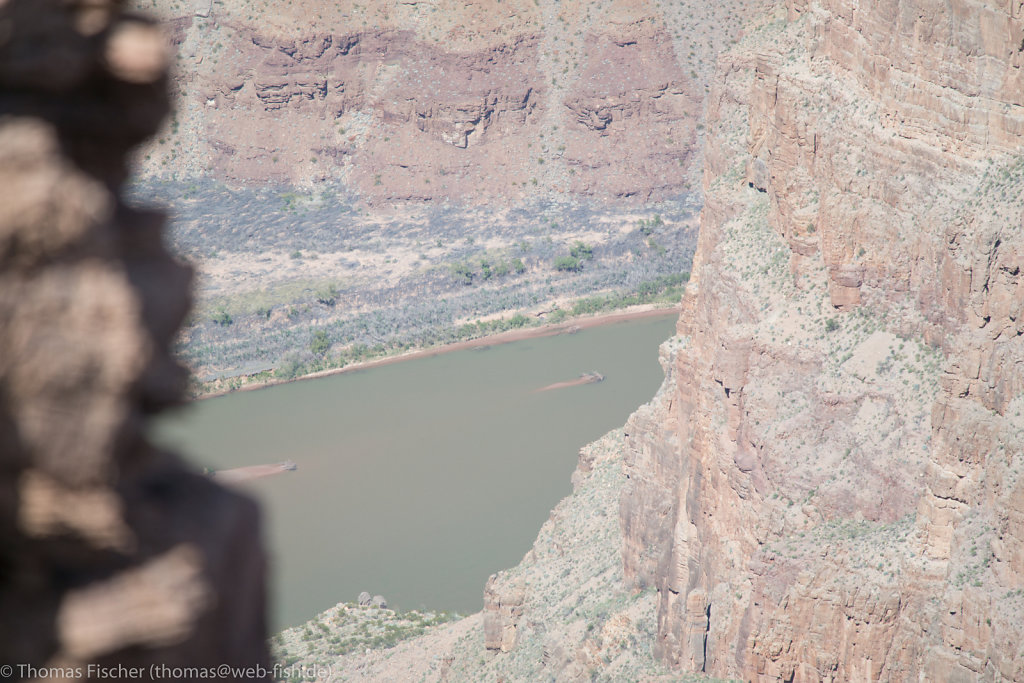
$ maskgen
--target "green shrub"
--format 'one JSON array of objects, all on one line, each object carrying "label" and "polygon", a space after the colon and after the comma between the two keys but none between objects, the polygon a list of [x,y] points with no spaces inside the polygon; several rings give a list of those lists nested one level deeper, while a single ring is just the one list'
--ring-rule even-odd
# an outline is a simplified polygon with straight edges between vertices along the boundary
[{"label": "green shrub", "polygon": [[524,315],[520,313],[517,313],[511,317],[508,322],[510,328],[520,328],[529,325],[531,321],[529,317]]},{"label": "green shrub", "polygon": [[555,261],[555,270],[569,272],[579,272],[583,270],[583,265],[580,260],[580,259],[574,256],[564,256]]},{"label": "green shrub", "polygon": [[587,260],[593,258],[593,249],[582,241],[577,241],[570,249],[570,256],[581,261]]},{"label": "green shrub", "polygon": [[572,310],[572,315],[577,316],[597,313],[606,309],[612,306],[612,301],[606,297],[599,296],[580,299],[574,302]]},{"label": "green shrub", "polygon": [[664,256],[668,251],[656,241],[653,236],[648,238],[647,243],[648,247],[655,251],[659,256]]},{"label": "green shrub", "polygon": [[326,332],[322,330],[318,330],[313,333],[310,345],[310,350],[315,356],[322,357],[327,351],[331,344],[330,340]]},{"label": "green shrub", "polygon": [[316,296],[317,302],[328,306],[333,307],[336,303],[339,293],[335,285],[333,283],[317,291]]},{"label": "green shrub", "polygon": [[472,268],[467,264],[461,263],[450,265],[450,272],[457,281],[464,285],[471,285],[476,274]]},{"label": "green shrub", "polygon": [[224,307],[219,307],[214,313],[211,318],[212,322],[219,325],[224,326],[230,325],[234,322],[231,316]]},{"label": "green shrub", "polygon": [[551,323],[558,323],[564,320],[568,316],[568,312],[563,309],[555,308],[549,313],[547,317],[547,321]]},{"label": "green shrub", "polygon": [[293,353],[286,356],[281,362],[274,372],[275,376],[287,379],[291,379],[301,375],[305,367],[299,359],[298,355]]}]

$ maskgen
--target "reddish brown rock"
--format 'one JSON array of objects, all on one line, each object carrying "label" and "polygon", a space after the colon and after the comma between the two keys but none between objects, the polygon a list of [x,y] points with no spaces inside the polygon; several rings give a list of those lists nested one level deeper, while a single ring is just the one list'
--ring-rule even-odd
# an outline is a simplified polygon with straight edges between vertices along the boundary
[{"label": "reddish brown rock", "polygon": [[468,203],[505,202],[537,198],[644,201],[675,197],[694,191],[705,88],[717,51],[735,37],[745,16],[764,5],[763,0],[734,0],[714,6],[688,2],[667,7],[647,0],[617,0],[604,4],[518,0],[442,4],[343,1],[329,5],[303,0],[260,12],[247,2],[215,2],[205,14],[174,5],[160,9],[177,56],[174,88],[182,103],[176,118],[137,158],[144,177],[213,178],[233,184],[338,184],[377,206],[389,202],[445,200]]},{"label": "reddish brown rock", "polygon": [[523,586],[515,582],[505,582],[497,575],[491,575],[484,589],[484,613],[483,624],[484,646],[487,650],[495,650],[508,653],[516,647],[518,619],[523,615],[523,604],[525,595]]},{"label": "reddish brown rock", "polygon": [[684,336],[675,362],[679,394],[641,430],[630,431],[621,520],[625,576],[641,587],[653,579],[660,592],[657,651],[675,667],[746,680],[1024,680],[1020,555],[1020,471],[1024,461],[1024,345],[1019,316],[1024,279],[1017,265],[1024,241],[1020,146],[1024,141],[1024,92],[1020,81],[1024,24],[1019,7],[964,1],[947,13],[910,0],[880,5],[830,1],[789,3],[789,21],[765,22],[721,64],[723,81],[710,94],[705,206],[698,251],[679,329]]}]

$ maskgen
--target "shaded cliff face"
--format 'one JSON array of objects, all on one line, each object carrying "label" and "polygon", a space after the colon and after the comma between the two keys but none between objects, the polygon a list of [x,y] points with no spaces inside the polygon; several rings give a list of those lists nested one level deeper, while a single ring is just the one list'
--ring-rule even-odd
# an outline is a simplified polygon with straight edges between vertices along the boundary
[{"label": "shaded cliff face", "polygon": [[32,672],[44,666],[87,672],[67,679],[93,679],[86,666],[268,666],[263,615],[263,562],[255,504],[223,490],[185,466],[175,455],[152,448],[143,437],[143,417],[181,399],[186,373],[170,356],[167,344],[187,312],[191,271],[170,257],[161,242],[164,215],[125,207],[120,197],[128,151],[156,129],[167,112],[166,50],[154,23],[122,15],[118,2],[60,2],[12,0],[0,4],[0,231],[0,658],[14,680],[56,677]]},{"label": "shaded cliff face", "polygon": [[437,199],[480,203],[536,197],[649,200],[695,191],[699,176],[697,160],[706,84],[718,52],[739,36],[741,23],[764,6],[763,0],[738,0],[706,6],[695,1],[665,7],[647,0],[596,2],[487,1],[470,3],[312,3],[198,3],[153,7],[162,14],[177,54],[175,82],[179,114],[138,157],[142,175],[162,177],[208,176],[234,183],[338,183],[374,204]]},{"label": "shaded cliff face", "polygon": [[994,678],[1024,680],[1024,591],[1024,413],[1024,224],[1024,21],[1021,3],[961,2],[940,11],[924,2],[794,2],[757,28],[723,61],[722,80],[711,91],[700,243],[679,329],[686,346],[675,358],[680,391],[655,426],[630,433],[621,510],[626,580],[659,588],[657,653],[677,668],[756,680],[882,680]]}]

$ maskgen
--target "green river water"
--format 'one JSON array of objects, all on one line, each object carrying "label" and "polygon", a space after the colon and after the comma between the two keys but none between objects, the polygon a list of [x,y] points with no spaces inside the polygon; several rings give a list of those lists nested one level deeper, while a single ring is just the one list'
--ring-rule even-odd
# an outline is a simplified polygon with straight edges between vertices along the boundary
[{"label": "green river water", "polygon": [[[197,402],[153,424],[151,433],[158,442],[189,454],[197,465],[220,469],[293,460],[298,470],[236,485],[262,501],[271,563],[271,627],[276,629],[299,624],[340,601],[354,601],[361,591],[384,595],[392,608],[425,608],[469,613],[481,609],[484,582],[491,573],[518,563],[555,504],[571,491],[570,478],[580,447],[623,424],[632,410],[651,398],[662,380],[656,347],[674,333],[675,312],[664,316],[611,324],[567,334],[461,351]],[[535,390],[592,371],[603,373],[603,382],[540,392]]]}]

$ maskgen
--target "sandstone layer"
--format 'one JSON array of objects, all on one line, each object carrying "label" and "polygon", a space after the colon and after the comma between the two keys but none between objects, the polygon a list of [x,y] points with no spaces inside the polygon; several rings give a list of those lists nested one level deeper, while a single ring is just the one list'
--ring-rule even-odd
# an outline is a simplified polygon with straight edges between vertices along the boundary
[{"label": "sandstone layer", "polygon": [[657,653],[678,668],[752,680],[1024,680],[1024,607],[1023,440],[1024,432],[1024,280],[1020,269],[1024,246],[1024,75],[1024,20],[1019,3],[960,2],[941,11],[923,1],[790,3],[726,58],[710,98],[704,208],[698,250],[679,328],[687,347],[675,358],[680,392],[657,428],[631,434],[622,506],[625,574],[638,588],[654,583],[659,592]]},{"label": "sandstone layer", "polygon": [[[263,615],[264,566],[255,505],[190,470],[177,456],[150,447],[144,436],[145,417],[180,400],[187,375],[170,355],[167,344],[188,310],[191,270],[172,259],[161,242],[163,214],[128,208],[120,198],[129,151],[157,129],[168,110],[165,43],[155,23],[122,15],[118,2],[11,0],[0,4],[0,298],[0,501],[0,662],[8,679],[102,680],[109,677],[96,667],[168,667],[165,677],[176,678],[173,667],[268,666]],[[231,679],[264,679],[266,674],[234,672]]]},{"label": "sandstone layer", "polygon": [[740,35],[741,22],[764,7],[764,0],[736,0],[716,4],[612,0],[598,3],[519,0],[473,2],[409,2],[272,3],[227,1],[212,3],[151,3],[162,16],[177,58],[174,80],[179,112],[137,159],[144,177],[169,178],[209,177],[235,184],[330,184],[340,186],[377,206],[396,201],[448,200],[470,204],[538,198],[636,201],[678,196],[698,189],[699,151],[706,86],[717,53]]}]

